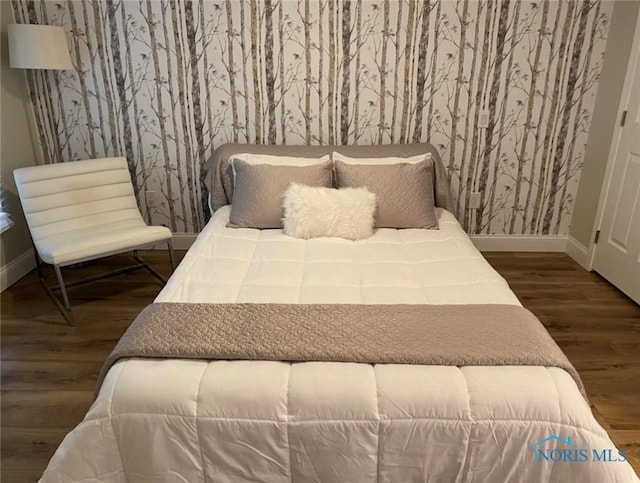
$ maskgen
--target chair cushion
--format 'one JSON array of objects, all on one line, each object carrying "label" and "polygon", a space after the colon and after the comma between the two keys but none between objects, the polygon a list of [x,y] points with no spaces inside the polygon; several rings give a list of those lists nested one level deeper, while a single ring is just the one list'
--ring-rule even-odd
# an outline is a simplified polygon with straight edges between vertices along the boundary
[{"label": "chair cushion", "polygon": [[168,228],[161,226],[148,226],[135,220],[124,220],[114,223],[81,229],[50,236],[36,241],[36,247],[44,262],[62,266],[102,257],[165,241],[171,238],[171,233]]},{"label": "chair cushion", "polygon": [[14,176],[28,225],[37,250],[43,261],[53,264],[65,265],[102,257],[171,239],[170,229],[163,227],[148,227],[140,214],[134,192],[126,159],[118,157],[59,163],[21,168],[14,171]]}]

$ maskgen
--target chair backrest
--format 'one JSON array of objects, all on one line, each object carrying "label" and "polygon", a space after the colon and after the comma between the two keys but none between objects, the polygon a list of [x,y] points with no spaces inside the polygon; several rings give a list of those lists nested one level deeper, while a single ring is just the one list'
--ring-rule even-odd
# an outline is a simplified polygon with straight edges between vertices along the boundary
[{"label": "chair backrest", "polygon": [[121,157],[59,163],[16,169],[14,175],[20,199],[32,237],[38,247],[38,242],[48,237],[83,229],[129,220],[133,222],[144,222],[137,206],[126,159]]}]

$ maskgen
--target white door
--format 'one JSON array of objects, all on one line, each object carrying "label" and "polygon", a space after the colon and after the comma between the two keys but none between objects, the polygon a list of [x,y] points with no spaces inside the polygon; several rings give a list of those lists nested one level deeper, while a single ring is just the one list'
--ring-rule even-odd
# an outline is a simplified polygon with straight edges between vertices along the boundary
[{"label": "white door", "polygon": [[599,273],[640,305],[640,19],[637,25],[633,47],[623,93],[619,120],[624,115],[624,124],[616,129],[613,140],[610,158],[609,182],[606,188],[604,206],[600,219],[599,232],[592,268]]}]

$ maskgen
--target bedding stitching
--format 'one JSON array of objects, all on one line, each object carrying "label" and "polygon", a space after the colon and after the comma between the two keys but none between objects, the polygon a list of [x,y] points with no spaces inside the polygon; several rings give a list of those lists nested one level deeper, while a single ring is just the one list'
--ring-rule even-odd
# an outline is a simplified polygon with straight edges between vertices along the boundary
[{"label": "bedding stitching", "polygon": [[379,483],[381,481],[380,470],[380,462],[381,442],[382,436],[381,432],[382,426],[382,420],[380,412],[379,389],[376,372],[376,367],[374,364],[372,367],[375,389],[376,413],[378,421],[377,426],[378,430],[377,435],[377,446],[376,473],[376,478]]},{"label": "bedding stitching", "polygon": [[297,290],[298,290],[297,297],[297,303],[300,304],[300,302],[305,284],[305,271],[307,255],[308,244],[304,243],[303,247],[302,262],[300,265],[300,279]]},{"label": "bedding stitching", "polygon": [[[467,423],[479,424],[496,422],[511,423],[549,424],[563,426],[586,432],[606,441],[607,439],[602,435],[597,433],[591,429],[579,426],[573,424],[547,420],[538,420],[514,418],[488,418],[484,419],[462,420],[462,422]],[[415,421],[426,421],[458,424],[462,423],[460,419],[414,417],[416,418],[389,418],[388,422]],[[296,424],[338,423],[351,422],[360,422],[364,423],[377,421],[377,419],[343,419],[339,420],[311,420],[297,421]],[[178,414],[150,413],[139,412],[128,412],[112,416],[111,419],[132,415],[188,418],[192,416]],[[229,421],[264,423],[274,423],[274,420],[269,420],[238,418],[232,418],[209,416],[203,416],[199,419],[207,419]],[[98,421],[108,419],[108,415],[90,420],[91,421]]]},{"label": "bedding stitching", "polygon": [[197,438],[201,461],[203,477],[203,482],[206,483],[207,479],[207,476],[200,432],[199,427],[199,421],[200,417],[199,408],[200,394],[205,373],[209,367],[209,362],[203,369],[199,380],[196,395],[196,404],[194,421],[195,425],[196,437]]},{"label": "bedding stitching", "polygon": [[245,281],[249,273],[251,265],[254,259],[256,250],[257,249],[257,245],[263,233],[259,233],[258,236],[251,240],[253,243],[253,248],[251,252],[251,256],[246,259],[245,264],[246,268],[244,272],[243,278],[241,282],[237,287],[236,300],[235,298],[236,303],[240,297],[241,288],[245,285]]},{"label": "bedding stitching", "polygon": [[362,304],[364,303],[363,290],[363,285],[362,268],[363,262],[361,262],[357,256],[358,252],[356,249],[356,258],[355,263],[358,267],[358,283],[359,303]]},{"label": "bedding stitching", "polygon": [[120,370],[114,382],[110,402],[109,400],[108,411],[109,415],[107,416],[109,420],[111,428],[114,438],[121,464],[123,476],[126,482],[128,482],[127,473],[124,465],[124,461],[122,455],[118,438],[117,438],[115,429],[113,424],[114,418],[112,411],[113,399],[115,394],[115,390],[123,371],[125,364],[129,361],[125,361],[122,365]]},{"label": "bedding stitching", "polygon": [[558,398],[558,402],[559,418],[562,418],[563,412],[563,408],[561,394],[560,388],[559,388],[555,379],[550,371],[545,366],[545,372],[551,379],[553,383],[554,388],[556,389],[556,393]]},{"label": "bedding stitching", "polygon": [[[172,276],[179,271],[188,271],[192,268],[196,261],[197,256],[189,257],[189,253],[188,251],[183,259],[176,268],[176,270]],[[183,277],[179,279],[180,281],[179,286],[173,289],[169,296],[175,296],[179,289],[181,294],[183,293],[184,289],[185,278]],[[169,287],[169,284],[165,284],[159,295],[158,295],[154,301],[155,303],[160,296],[165,294],[162,293]],[[190,261],[189,269],[186,268],[186,261]]]},{"label": "bedding stitching", "polygon": [[[557,395],[558,401],[559,418],[562,418],[563,411],[562,410],[562,405],[560,389],[557,384],[553,376],[550,371],[545,368],[545,372],[551,379]],[[554,468],[558,465],[552,465],[549,477],[549,482],[554,481],[553,478]]]},{"label": "bedding stitching", "polygon": [[113,415],[112,406],[115,393],[115,389],[122,373],[122,370],[128,362],[128,360],[126,360],[120,365],[121,364],[118,365],[119,369],[119,371],[116,376],[116,378],[112,387],[111,394],[109,397],[108,408],[108,417],[114,416]]},{"label": "bedding stitching", "polygon": [[462,478],[462,482],[467,481],[468,474],[470,470],[470,465],[469,450],[471,443],[471,435],[474,428],[474,424],[473,422],[469,425],[469,429],[467,435],[465,448],[464,452],[464,456],[463,465],[459,468],[460,473],[459,474]]},{"label": "bedding stitching", "polygon": [[293,464],[291,456],[292,455],[291,450],[289,435],[290,423],[289,399],[290,395],[290,383],[292,366],[291,362],[288,366],[286,386],[286,397],[285,401],[286,419],[285,423],[287,448],[289,459],[290,481],[293,483]]},{"label": "bedding stitching", "polygon": [[471,394],[468,382],[466,377],[463,371],[458,367],[458,371],[461,375],[463,379],[466,388],[467,400],[467,405],[469,413],[470,422],[468,435],[465,450],[463,464],[461,468],[462,476],[462,481],[468,481],[468,475],[470,466],[469,447],[470,449],[471,439],[472,433],[476,425],[476,421],[472,413],[471,404]]},{"label": "bedding stitching", "polygon": [[[553,375],[546,367],[545,371],[552,380],[554,388],[556,389],[556,393],[558,398],[558,403],[559,417],[561,418],[563,413],[562,408],[562,404],[560,388],[559,388]],[[559,465],[551,465],[551,469],[548,481],[554,481],[553,477],[554,469]]]},{"label": "bedding stitching", "polygon": [[[424,295],[426,304],[430,304],[431,300],[426,289],[430,287],[425,283],[421,281],[419,287]],[[411,257],[407,249],[406,244],[402,243],[398,243],[401,248],[407,260],[411,260]],[[416,278],[417,280],[421,280],[419,273],[415,264],[410,264],[411,270]],[[402,242],[402,237],[397,229],[399,241]]]}]

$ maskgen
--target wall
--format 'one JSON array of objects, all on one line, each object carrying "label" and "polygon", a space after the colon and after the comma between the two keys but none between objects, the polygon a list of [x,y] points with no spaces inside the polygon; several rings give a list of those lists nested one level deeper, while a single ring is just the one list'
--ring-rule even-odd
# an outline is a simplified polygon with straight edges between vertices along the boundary
[{"label": "wall", "polygon": [[1,112],[0,153],[1,176],[5,209],[15,223],[12,227],[0,235],[0,263],[2,267],[1,285],[3,289],[32,269],[35,263],[31,254],[32,246],[27,226],[18,199],[12,172],[17,168],[36,164],[36,156],[29,127],[28,96],[23,70],[11,69],[8,64],[6,24],[13,22],[10,2],[1,1],[0,5],[1,35],[1,50],[0,54],[1,64],[0,80],[1,88],[0,108]]},{"label": "wall", "polygon": [[640,7],[640,2],[617,1],[614,5],[602,74],[593,112],[593,118],[586,148],[583,169],[576,197],[575,208],[571,224],[570,235],[585,247],[590,245],[601,190],[614,129],[618,122],[617,115]]},{"label": "wall", "polygon": [[[120,154],[128,158],[145,219],[182,232],[198,231],[206,220],[201,168],[214,148],[223,142],[364,144],[430,141],[440,149],[450,176],[459,218],[470,233],[527,234],[567,234],[605,48],[612,2],[596,0],[573,1],[377,0],[362,2],[343,0],[294,0],[208,1],[174,0],[46,2],[20,0],[14,3],[19,20],[62,25],[67,29],[75,71],[50,74],[34,81],[32,92],[40,138],[48,162]],[[470,195],[477,190],[481,196],[481,209],[468,210]]]}]

